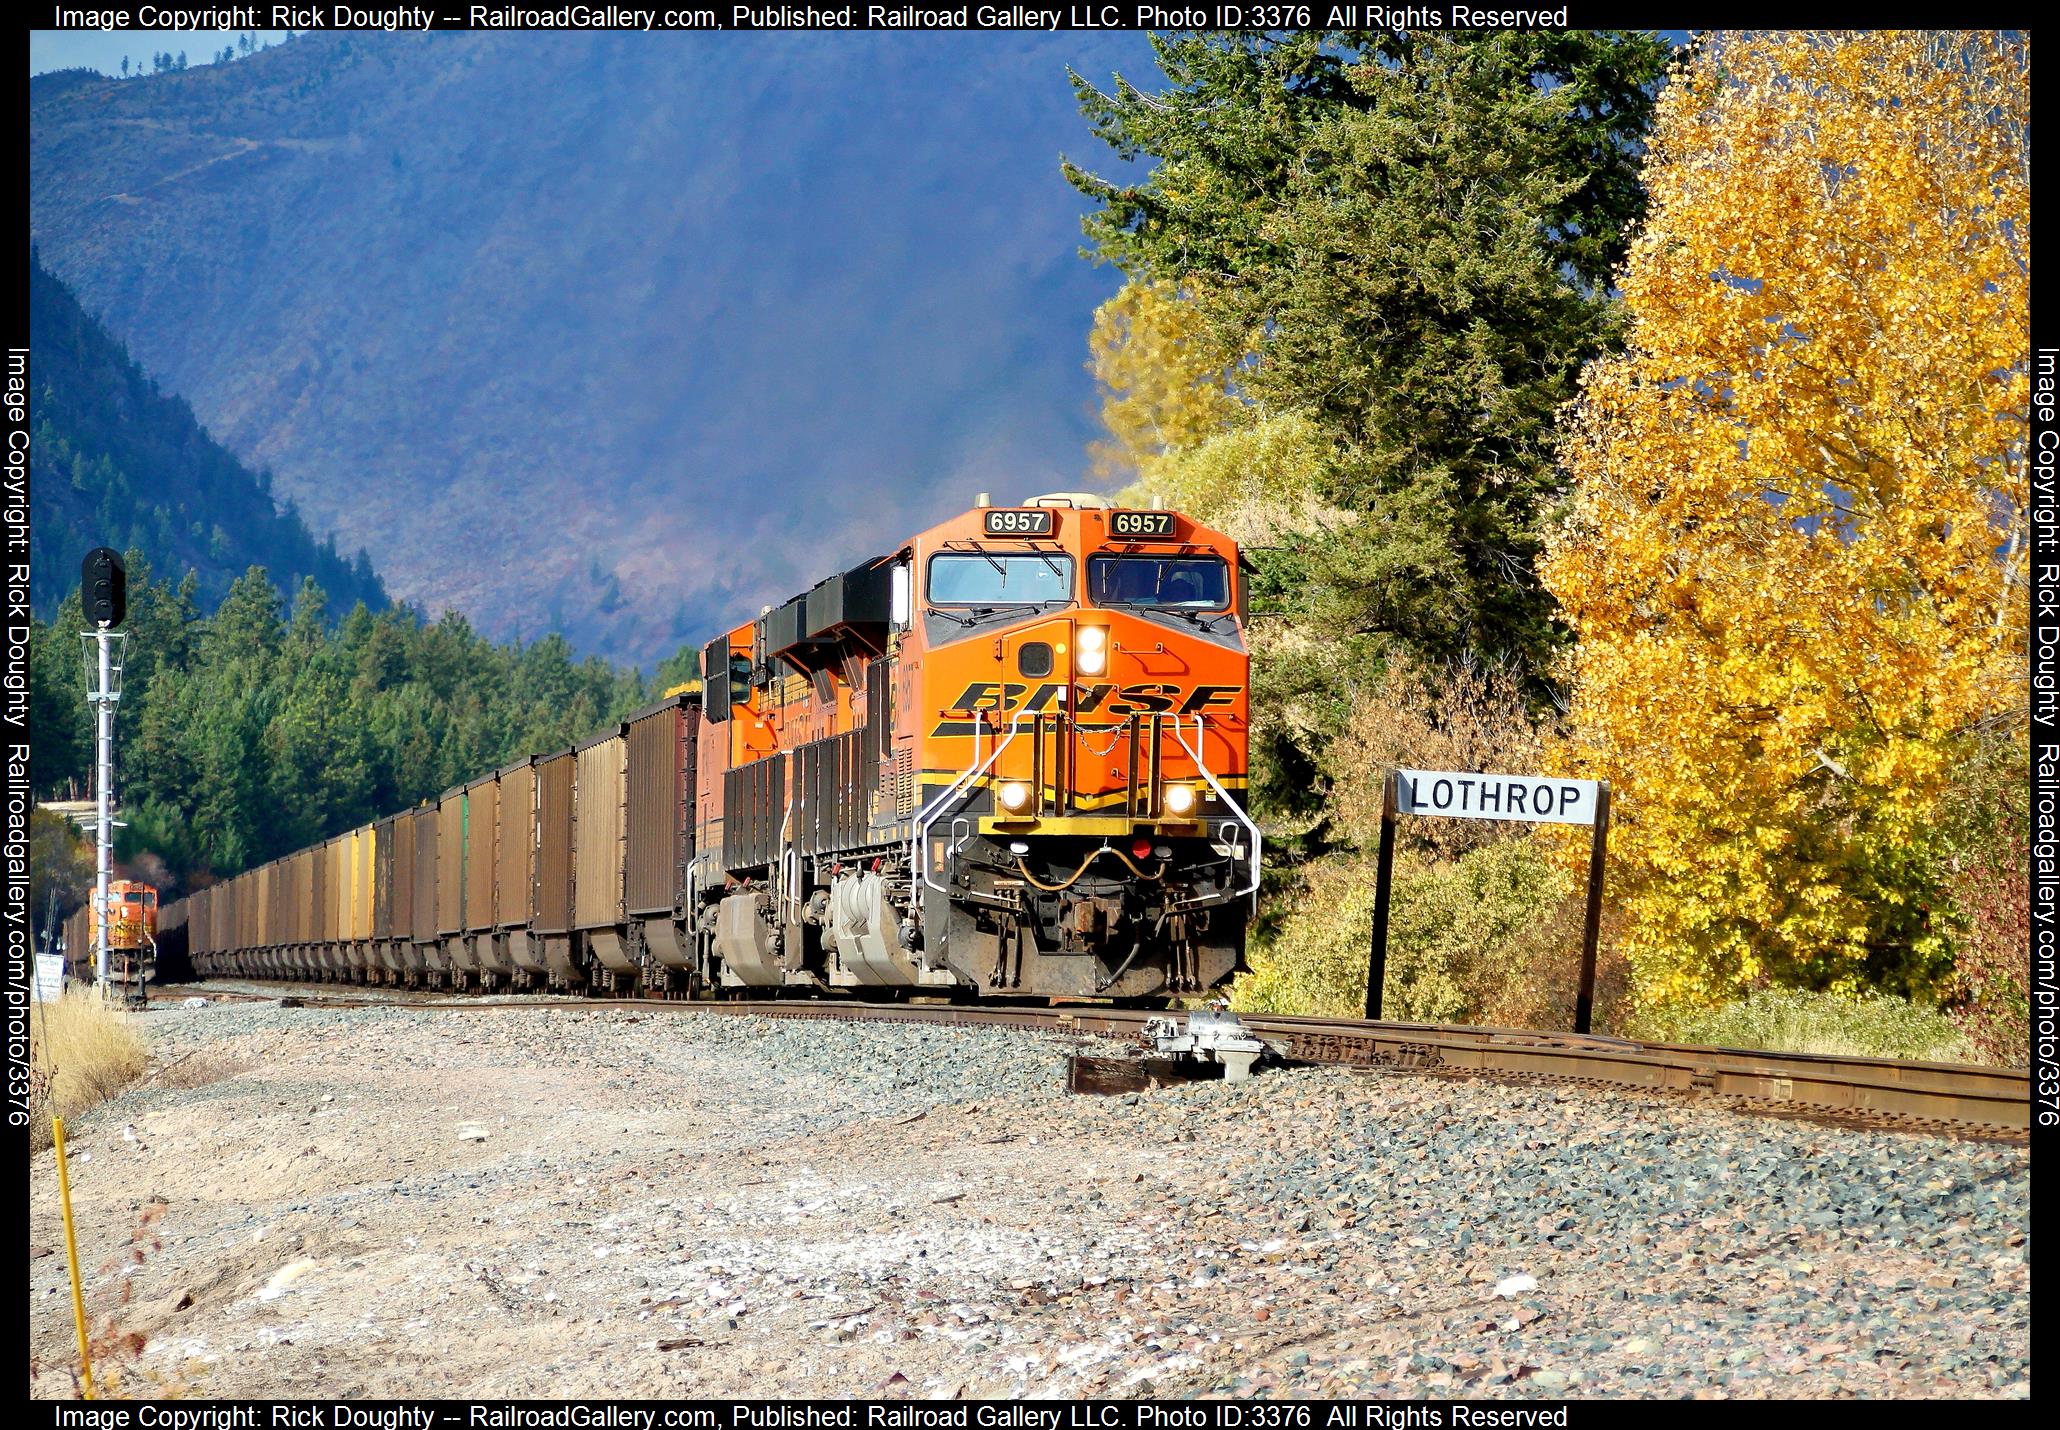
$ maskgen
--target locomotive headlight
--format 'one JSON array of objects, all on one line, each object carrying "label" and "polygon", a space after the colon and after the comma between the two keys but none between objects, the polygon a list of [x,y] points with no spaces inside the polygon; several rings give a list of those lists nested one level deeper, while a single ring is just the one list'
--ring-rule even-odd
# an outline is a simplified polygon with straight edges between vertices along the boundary
[{"label": "locomotive headlight", "polygon": [[1183,816],[1189,813],[1194,807],[1196,800],[1195,790],[1191,786],[1175,784],[1167,786],[1164,792],[1164,801],[1167,812],[1176,816]]},{"label": "locomotive headlight", "polygon": [[1081,673],[1092,675],[1101,673],[1107,666],[1107,628],[1096,626],[1080,626],[1077,632],[1077,640],[1079,648],[1076,664]]},{"label": "locomotive headlight", "polygon": [[1027,784],[1017,781],[1008,781],[1001,785],[998,792],[1000,802],[1004,808],[1012,812],[1019,811],[1026,807],[1030,799],[1030,790]]}]

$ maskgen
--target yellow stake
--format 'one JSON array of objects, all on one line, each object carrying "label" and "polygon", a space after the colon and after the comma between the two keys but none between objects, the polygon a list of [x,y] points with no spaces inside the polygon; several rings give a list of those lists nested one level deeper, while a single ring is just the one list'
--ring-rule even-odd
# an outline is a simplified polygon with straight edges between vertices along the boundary
[{"label": "yellow stake", "polygon": [[52,1125],[67,1253],[69,1265],[75,1324],[83,1368],[84,1399],[97,1399],[91,1368],[86,1322],[73,1225],[62,1120],[53,1114]]}]

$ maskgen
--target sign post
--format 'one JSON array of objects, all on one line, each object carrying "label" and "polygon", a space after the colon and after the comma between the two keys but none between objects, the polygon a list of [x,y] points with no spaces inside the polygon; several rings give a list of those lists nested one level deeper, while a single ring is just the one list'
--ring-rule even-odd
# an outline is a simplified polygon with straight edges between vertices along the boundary
[{"label": "sign post", "polygon": [[1391,770],[1383,783],[1374,913],[1366,997],[1366,1019],[1377,1022],[1382,1015],[1391,885],[1392,863],[1397,817],[1396,788],[1399,776]]},{"label": "sign post", "polygon": [[1574,1031],[1582,1035],[1590,1032],[1602,903],[1611,789],[1605,780],[1599,784],[1592,833],[1582,952],[1575,1015]]},{"label": "sign post", "polygon": [[1381,1017],[1395,825],[1399,814],[1590,825],[1593,830],[1574,1032],[1590,1033],[1600,924],[1610,803],[1609,782],[1517,775],[1397,769],[1390,772],[1384,784],[1372,940],[1369,958],[1366,1015],[1370,1021]]}]

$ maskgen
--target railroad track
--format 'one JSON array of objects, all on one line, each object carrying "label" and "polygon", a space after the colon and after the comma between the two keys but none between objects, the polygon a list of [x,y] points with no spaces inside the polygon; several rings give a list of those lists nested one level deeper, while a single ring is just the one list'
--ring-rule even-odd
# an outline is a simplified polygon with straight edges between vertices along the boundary
[{"label": "railroad track", "polygon": [[[1604,1036],[1280,1015],[1248,1015],[1243,1023],[1293,1062],[1556,1083],[1680,1098],[1713,1098],[1749,1112],[1810,1118],[1851,1125],[2017,1141],[2029,1136],[2029,1075],[2022,1070],[1659,1044]],[[236,986],[187,985],[202,996],[270,1001],[281,998],[320,1008],[386,1007],[470,1011],[620,1008],[809,1019],[886,1021],[999,1027],[1135,1038],[1155,1012],[1093,1005],[1028,1006],[781,1000],[698,1002],[636,998],[314,991],[306,985],[237,980]],[[153,993],[154,1000],[174,1002],[190,994],[165,989]]]}]

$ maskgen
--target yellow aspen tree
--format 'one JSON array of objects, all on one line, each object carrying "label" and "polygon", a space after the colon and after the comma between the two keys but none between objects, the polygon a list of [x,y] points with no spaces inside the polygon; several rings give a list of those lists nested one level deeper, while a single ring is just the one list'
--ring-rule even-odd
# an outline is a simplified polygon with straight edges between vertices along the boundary
[{"label": "yellow aspen tree", "polygon": [[1978,731],[2021,720],[2026,692],[2029,333],[2028,38],[2009,34],[1897,32],[1756,34],[1715,38],[1678,69],[1660,100],[1646,172],[1651,208],[1620,280],[1630,326],[1625,354],[1592,364],[1569,414],[1561,455],[1575,483],[1568,516],[1550,542],[1541,571],[1573,631],[1570,765],[1616,782],[1612,876],[1640,1000],[1650,1004],[1715,1000],[1767,981],[1836,988],[1878,982],[1908,993],[1936,988],[1949,953],[1933,901],[1943,873],[1937,816]]},{"label": "yellow aspen tree", "polygon": [[1227,390],[1230,361],[1213,343],[1202,311],[1170,283],[1133,279],[1097,310],[1090,335],[1091,369],[1103,391],[1101,418],[1109,436],[1092,450],[1098,475],[1150,475],[1169,455],[1197,445],[1231,425],[1244,406]]}]

